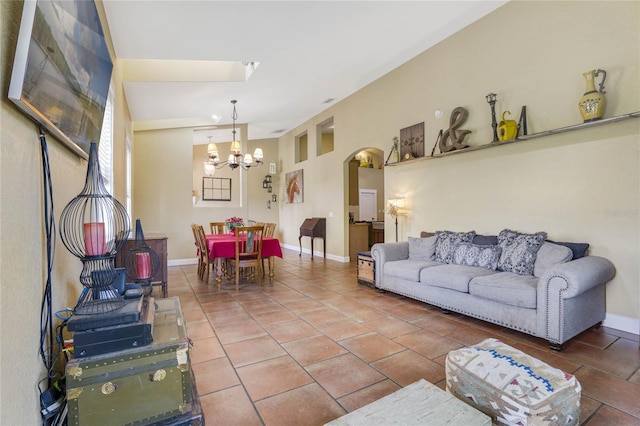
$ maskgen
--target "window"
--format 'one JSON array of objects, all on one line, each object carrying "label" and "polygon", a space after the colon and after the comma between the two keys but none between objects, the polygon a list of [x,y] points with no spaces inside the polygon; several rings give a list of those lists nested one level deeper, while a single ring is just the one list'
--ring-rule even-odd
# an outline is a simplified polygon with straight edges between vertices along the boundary
[{"label": "window", "polygon": [[103,182],[109,194],[113,195],[113,155],[112,151],[113,143],[113,120],[114,96],[112,88],[110,87],[105,108],[103,123],[101,131],[100,140],[98,146],[98,157],[100,165],[100,170]]}]

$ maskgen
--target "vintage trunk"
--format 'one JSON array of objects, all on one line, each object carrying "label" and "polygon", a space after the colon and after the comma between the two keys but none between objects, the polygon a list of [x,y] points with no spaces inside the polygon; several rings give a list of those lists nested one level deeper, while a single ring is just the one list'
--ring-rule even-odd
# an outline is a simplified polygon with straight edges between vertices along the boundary
[{"label": "vintage trunk", "polygon": [[146,346],[114,352],[98,356],[71,359],[66,366],[68,408],[68,420],[70,425],[124,425],[129,424],[144,425],[175,417],[192,410],[192,392],[190,388],[191,375],[189,359],[189,344],[178,298],[154,300],[156,305],[153,323],[153,342]]}]

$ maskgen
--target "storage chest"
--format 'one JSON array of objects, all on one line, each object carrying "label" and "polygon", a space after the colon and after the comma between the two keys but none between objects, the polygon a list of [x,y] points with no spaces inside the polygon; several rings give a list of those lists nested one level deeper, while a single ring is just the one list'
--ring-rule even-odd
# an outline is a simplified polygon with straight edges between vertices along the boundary
[{"label": "storage chest", "polygon": [[146,346],[109,353],[102,355],[71,359],[66,365],[68,410],[68,424],[73,425],[144,425],[175,417],[191,411],[192,393],[190,388],[191,370],[189,359],[189,343],[178,297],[149,301],[156,304],[153,325],[153,342]]},{"label": "storage chest", "polygon": [[371,251],[365,252],[359,252],[357,255],[357,279],[359,284],[365,285],[369,287],[375,287],[375,265],[371,255]]}]

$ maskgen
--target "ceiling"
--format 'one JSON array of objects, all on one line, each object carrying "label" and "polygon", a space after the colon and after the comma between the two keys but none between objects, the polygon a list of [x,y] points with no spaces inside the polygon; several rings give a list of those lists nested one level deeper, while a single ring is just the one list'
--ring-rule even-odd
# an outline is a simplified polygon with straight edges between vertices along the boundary
[{"label": "ceiling", "polygon": [[[218,126],[231,124],[232,98],[237,100],[238,123],[247,123],[249,139],[258,139],[278,137],[379,78],[454,33],[506,3],[501,1],[323,1],[102,0],[108,27],[113,43],[116,57],[123,60],[124,91],[135,129],[205,126],[215,126],[214,114],[221,116]],[[249,78],[245,80],[244,63],[259,63]],[[207,143],[207,132],[198,132],[203,139],[194,143]],[[226,129],[226,140],[230,140],[230,132]]]}]

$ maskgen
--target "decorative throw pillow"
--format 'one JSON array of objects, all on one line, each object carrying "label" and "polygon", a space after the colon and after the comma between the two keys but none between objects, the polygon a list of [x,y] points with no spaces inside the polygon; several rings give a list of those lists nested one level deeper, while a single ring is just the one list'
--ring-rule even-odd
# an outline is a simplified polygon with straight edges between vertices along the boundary
[{"label": "decorative throw pillow", "polygon": [[558,242],[547,240],[548,242],[560,245],[567,247],[572,251],[573,255],[572,259],[574,260],[579,259],[585,256],[588,250],[590,245],[587,243],[582,243],[562,242]]},{"label": "decorative throw pillow", "polygon": [[435,250],[436,236],[426,238],[422,238],[408,237],[409,249],[409,259],[421,259],[432,260],[434,256]]},{"label": "decorative throw pillow", "polygon": [[522,234],[511,230],[505,229],[498,236],[498,245],[503,249],[498,264],[498,270],[516,273],[520,275],[531,275],[533,274],[537,253],[547,236],[546,232],[540,232],[533,234]]},{"label": "decorative throw pillow", "polygon": [[501,246],[493,245],[481,245],[470,243],[461,243],[456,246],[451,263],[462,265],[472,266],[485,268],[491,270],[496,270],[502,250]]},{"label": "decorative throw pillow", "polygon": [[449,231],[436,231],[435,260],[437,261],[447,263],[452,263],[453,254],[456,246],[461,243],[470,243],[475,235],[475,231],[457,233]]}]

